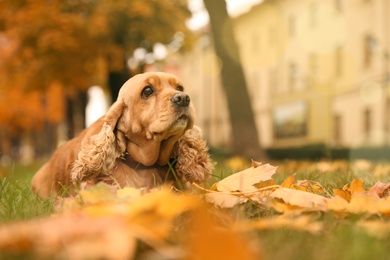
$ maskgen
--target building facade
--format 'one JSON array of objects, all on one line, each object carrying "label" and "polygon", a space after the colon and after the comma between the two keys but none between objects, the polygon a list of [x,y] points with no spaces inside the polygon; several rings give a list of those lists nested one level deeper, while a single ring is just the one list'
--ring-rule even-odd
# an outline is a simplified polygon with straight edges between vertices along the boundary
[{"label": "building facade", "polygon": [[[260,142],[263,147],[275,148],[301,146],[315,144],[323,144],[333,147],[366,147],[387,145],[389,141],[390,109],[389,73],[390,69],[390,0],[267,0],[255,6],[248,12],[233,18],[235,36],[239,47],[241,62],[243,66],[259,133]],[[211,36],[206,32],[201,32],[198,42],[192,51],[178,57],[173,57],[168,62],[175,63],[178,68],[177,72],[192,94],[197,113],[197,123],[203,128],[204,134],[212,146],[228,146],[230,142],[230,129],[226,101],[219,77],[219,73],[222,66],[215,54]]]}]

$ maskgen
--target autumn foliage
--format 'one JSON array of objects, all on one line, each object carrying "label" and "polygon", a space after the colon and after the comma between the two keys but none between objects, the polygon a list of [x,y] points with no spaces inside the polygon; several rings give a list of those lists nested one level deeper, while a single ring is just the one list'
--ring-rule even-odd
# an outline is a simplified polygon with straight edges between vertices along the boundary
[{"label": "autumn foliage", "polygon": [[141,47],[151,51],[155,43],[170,44],[173,40],[175,33],[180,32],[187,36],[188,32],[185,26],[185,21],[190,15],[185,1],[154,1],[150,0],[114,1],[104,0],[88,1],[78,0],[74,1],[46,0],[5,0],[0,2],[0,125],[5,127],[7,131],[28,131],[32,128],[40,131],[43,122],[55,124],[63,120],[66,109],[65,98],[74,99],[79,91],[84,91],[92,85],[107,87],[108,74],[113,71],[126,72],[126,59],[130,57],[136,48]]}]

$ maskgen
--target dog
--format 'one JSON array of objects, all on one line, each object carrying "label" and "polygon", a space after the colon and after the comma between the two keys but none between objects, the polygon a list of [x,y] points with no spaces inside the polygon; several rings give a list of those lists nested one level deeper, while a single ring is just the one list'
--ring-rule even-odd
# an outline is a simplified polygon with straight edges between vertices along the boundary
[{"label": "dog", "polygon": [[51,158],[34,176],[32,180],[32,189],[39,197],[48,198],[55,196],[75,195],[77,189],[95,185],[100,182],[121,187],[128,186],[138,188],[144,187],[150,188],[168,181],[173,181],[177,179],[187,188],[193,182],[202,182],[210,177],[213,167],[206,143],[202,138],[202,133],[200,128],[194,124],[195,117],[194,109],[189,96],[176,76],[162,72],[148,72],[131,77],[121,88],[117,100],[109,109],[106,115],[102,117],[74,138],[65,143],[57,149]]}]

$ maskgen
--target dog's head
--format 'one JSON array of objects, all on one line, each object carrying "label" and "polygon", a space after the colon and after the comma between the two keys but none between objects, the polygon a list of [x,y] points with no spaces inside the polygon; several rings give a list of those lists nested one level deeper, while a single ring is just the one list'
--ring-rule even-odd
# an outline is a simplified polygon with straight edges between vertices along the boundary
[{"label": "dog's head", "polygon": [[147,166],[157,163],[164,166],[169,160],[174,145],[184,133],[188,129],[192,128],[194,123],[194,110],[190,101],[190,97],[186,94],[183,86],[175,76],[166,73],[158,72],[156,73],[147,73],[139,74],[133,77],[126,82],[121,89],[117,100],[109,110],[105,117],[105,124],[111,127],[116,135],[117,145],[122,152],[127,151],[132,158],[138,162]]}]

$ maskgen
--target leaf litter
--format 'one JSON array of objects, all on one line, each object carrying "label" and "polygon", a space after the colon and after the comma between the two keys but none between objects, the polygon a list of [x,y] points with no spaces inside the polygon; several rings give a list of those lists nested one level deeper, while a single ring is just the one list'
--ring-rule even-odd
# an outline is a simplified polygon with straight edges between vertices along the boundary
[{"label": "leaf litter", "polygon": [[[251,167],[231,175],[207,188],[194,184],[192,191],[180,192],[167,186],[158,187],[150,190],[144,189],[126,188],[120,189],[103,184],[79,192],[78,196],[58,200],[55,213],[51,216],[34,220],[0,225],[0,251],[18,255],[27,253],[48,258],[83,259],[131,259],[144,253],[151,258],[187,259],[226,258],[256,259],[262,253],[250,244],[245,234],[257,231],[280,229],[288,229],[320,235],[324,232],[324,224],[321,220],[321,215],[328,212],[337,218],[344,219],[350,216],[360,216],[357,225],[369,235],[381,238],[389,237],[390,231],[390,183],[378,182],[365,190],[363,179],[357,178],[339,188],[328,192],[319,181],[309,180],[296,180],[296,174],[290,175],[279,184],[275,184],[273,177],[278,167],[253,161]],[[247,204],[275,213],[259,217],[233,217],[234,209]]]}]

